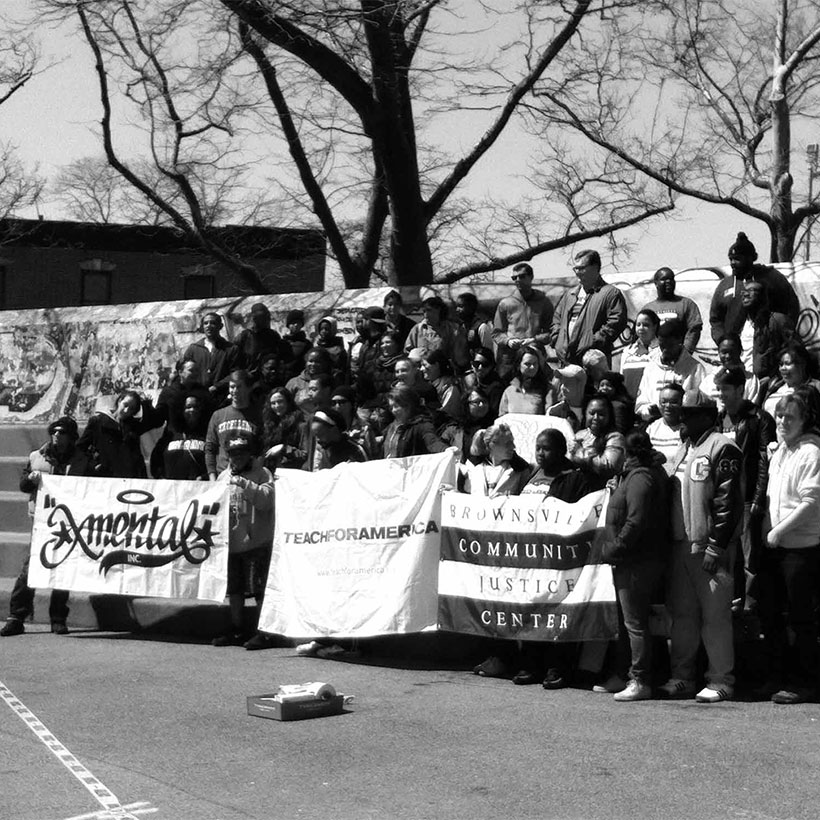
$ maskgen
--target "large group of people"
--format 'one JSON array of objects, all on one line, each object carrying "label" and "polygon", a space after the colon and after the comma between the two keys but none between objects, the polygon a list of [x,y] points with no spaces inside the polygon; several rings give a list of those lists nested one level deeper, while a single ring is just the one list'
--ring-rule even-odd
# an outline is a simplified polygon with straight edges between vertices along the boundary
[{"label": "large group of people", "polygon": [[[657,297],[638,310],[630,342],[613,363],[614,348],[629,326],[624,294],[602,278],[600,254],[590,249],[574,256],[575,284],[555,304],[533,285],[533,269],[523,262],[512,269],[513,290],[485,317],[474,294],[462,293],[452,307],[437,295],[422,299],[420,322],[408,318],[397,290],[357,316],[355,339],[345,344],[332,314],[307,329],[303,311],[290,311],[282,335],[271,327],[271,314],[262,303],[252,306],[250,326],[232,343],[222,335],[223,318],[212,312],[202,318],[203,337],[185,350],[173,378],[154,403],[130,389],[118,396],[112,408],[92,414],[82,434],[70,417],[53,422],[48,443],[32,454],[20,486],[34,498],[42,473],[221,481],[231,485],[232,522],[228,587],[232,629],[213,643],[263,649],[273,640],[245,622],[244,598],[261,595],[270,552],[273,475],[282,468],[316,471],[344,463],[453,451],[459,457],[458,491],[490,497],[536,493],[571,503],[595,490],[612,490],[600,556],[612,566],[621,628],[615,645],[597,647],[598,668],[588,666],[595,646],[541,648],[493,640],[475,674],[510,677],[516,684],[541,683],[547,690],[582,681],[622,702],[659,696],[715,703],[735,696],[734,630],[739,617],[759,618],[769,673],[757,689],[779,704],[800,703],[818,696],[818,600],[820,581],[820,399],[816,358],[795,333],[800,304],[788,280],[773,268],[758,263],[754,247],[742,232],[728,251],[732,273],[718,283],[707,319],[720,362],[712,367],[696,353],[704,322],[696,302],[676,294],[675,273],[664,266],[654,276]],[[560,417],[570,436],[551,426],[538,435],[531,464],[520,456],[505,413]],[[665,603],[670,620],[669,675],[658,681],[649,616],[656,603]],[[32,606],[23,568],[2,636],[21,634]],[[67,596],[54,592],[51,615],[53,632],[66,632]],[[140,438],[148,430],[162,431],[146,464]]]}]

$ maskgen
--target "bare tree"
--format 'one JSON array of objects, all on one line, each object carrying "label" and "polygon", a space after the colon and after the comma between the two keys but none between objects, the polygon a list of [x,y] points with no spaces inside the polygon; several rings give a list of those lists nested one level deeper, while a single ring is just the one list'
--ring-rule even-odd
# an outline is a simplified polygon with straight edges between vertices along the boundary
[{"label": "bare tree", "polygon": [[[35,75],[40,57],[36,42],[30,34],[16,31],[4,21],[0,21],[7,33],[0,35],[0,106],[22,90]],[[17,155],[13,144],[2,144],[0,148],[0,219],[12,216],[18,210],[36,203],[42,191],[43,181],[33,170],[26,168]]]},{"label": "bare tree", "polygon": [[792,260],[801,226],[820,212],[819,198],[795,193],[793,154],[796,134],[806,135],[806,126],[816,120],[820,79],[820,4],[815,0],[777,0],[773,3],[720,0],[679,0],[662,4],[660,15],[607,20],[595,38],[586,40],[576,56],[577,64],[569,84],[544,83],[536,90],[535,122],[561,123],[592,146],[626,170],[667,187],[676,194],[727,207],[765,223],[771,236],[770,257],[772,262]]},{"label": "bare tree", "polygon": [[[517,128],[522,110],[541,81],[568,82],[565,71],[578,69],[571,58],[586,32],[598,32],[603,17],[648,5],[631,0],[578,0],[550,3],[528,0],[497,10],[498,5],[448,0],[137,0],[43,0],[53,11],[75,14],[96,61],[103,110],[102,137],[107,161],[152,204],[217,258],[233,265],[251,288],[261,287],[256,274],[208,236],[204,198],[211,187],[193,184],[227,168],[268,169],[270,188],[288,200],[289,211],[319,220],[348,287],[366,287],[374,276],[394,284],[448,283],[595,237],[604,237],[674,208],[667,189],[610,160],[600,167],[555,162],[549,169],[534,167],[522,171],[519,196],[476,195],[469,183],[504,152],[503,140]],[[179,197],[164,195],[133,162],[126,162],[115,146],[117,92],[138,109],[147,137],[151,160]],[[441,145],[445,129],[458,129],[464,149]],[[541,123],[538,142],[555,142],[550,125]]]},{"label": "bare tree", "polygon": [[[623,174],[576,179],[560,188],[542,176],[542,189],[511,207],[497,201],[481,203],[456,195],[507,132],[538,81],[550,71],[562,74],[562,54],[587,25],[597,26],[596,15],[634,4],[579,0],[571,4],[522,3],[511,10],[523,22],[512,43],[485,63],[478,53],[458,64],[452,44],[470,28],[441,0],[327,0],[274,4],[258,0],[221,0],[240,19],[243,44],[259,68],[311,206],[326,231],[331,248],[349,285],[363,285],[381,261],[385,279],[396,284],[455,281],[469,275],[495,270],[542,253],[616,231],[673,208],[666,191],[635,184]],[[358,136],[358,154],[367,158],[359,228],[353,241],[341,230],[308,138],[331,134],[337,139],[341,131]],[[454,160],[428,148],[423,122],[442,110],[480,110],[484,126],[472,128],[470,148]],[[482,10],[487,31],[504,15]],[[587,219],[579,219],[578,199],[586,198]],[[311,88],[313,95],[299,94],[299,82]]]}]

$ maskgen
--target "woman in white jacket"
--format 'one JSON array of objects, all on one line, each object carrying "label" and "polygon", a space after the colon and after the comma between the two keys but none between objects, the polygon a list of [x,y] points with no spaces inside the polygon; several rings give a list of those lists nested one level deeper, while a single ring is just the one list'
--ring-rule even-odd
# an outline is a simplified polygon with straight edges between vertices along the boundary
[{"label": "woman in white jacket", "polygon": [[820,438],[814,431],[819,417],[820,399],[815,389],[802,387],[777,402],[775,414],[779,444],[771,459],[767,497],[766,545],[761,570],[761,607],[771,678],[762,689],[761,694],[770,695],[773,702],[783,704],[803,703],[817,695],[818,669],[818,634],[814,611],[814,599],[820,584]]}]

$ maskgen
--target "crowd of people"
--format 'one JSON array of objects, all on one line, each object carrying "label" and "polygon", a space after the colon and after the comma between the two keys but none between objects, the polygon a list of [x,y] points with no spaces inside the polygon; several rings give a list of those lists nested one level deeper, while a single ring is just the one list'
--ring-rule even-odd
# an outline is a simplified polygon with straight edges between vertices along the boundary
[{"label": "crowd of people", "polygon": [[[302,310],[289,311],[282,335],[271,327],[271,315],[263,303],[252,306],[251,325],[232,342],[222,336],[223,318],[212,312],[202,318],[203,337],[185,350],[172,381],[153,403],[131,389],[120,394],[111,409],[93,414],[81,435],[73,418],[60,418],[49,426],[50,441],[32,455],[20,484],[34,499],[42,473],[221,481],[231,484],[231,531],[228,588],[232,629],[213,643],[263,649],[274,641],[246,621],[245,597],[262,595],[270,555],[275,471],[284,468],[315,471],[353,462],[453,451],[459,456],[458,491],[490,497],[536,493],[570,502],[608,486],[612,492],[601,555],[613,568],[621,629],[617,643],[598,647],[600,661],[594,670],[583,665],[594,647],[490,641],[476,673],[554,689],[584,680],[624,702],[659,696],[715,703],[735,696],[734,625],[739,617],[759,617],[769,671],[756,690],[779,704],[802,703],[818,696],[818,595],[820,591],[820,399],[816,357],[796,335],[799,301],[787,279],[773,268],[758,263],[755,248],[741,232],[729,250],[731,273],[716,287],[708,317],[720,364],[710,367],[696,353],[704,322],[696,302],[676,294],[674,271],[662,266],[653,277],[658,296],[636,313],[633,341],[613,364],[613,348],[629,324],[624,294],[602,278],[600,255],[592,249],[576,254],[573,269],[578,281],[555,304],[533,285],[533,269],[524,262],[512,268],[513,291],[498,303],[493,316],[482,316],[476,295],[466,292],[450,305],[437,295],[422,300],[420,322],[407,317],[397,290],[359,314],[354,341],[346,345],[332,315],[307,328]],[[551,427],[538,434],[533,464],[519,456],[505,413],[561,417],[573,436]],[[652,604],[664,602],[671,619],[668,680],[656,681],[650,625]],[[32,607],[23,567],[2,636],[21,634]],[[53,632],[66,632],[67,595],[54,591],[51,614]],[[146,465],[139,439],[147,430],[163,430]],[[327,649],[320,641],[297,648],[303,655]]]}]

